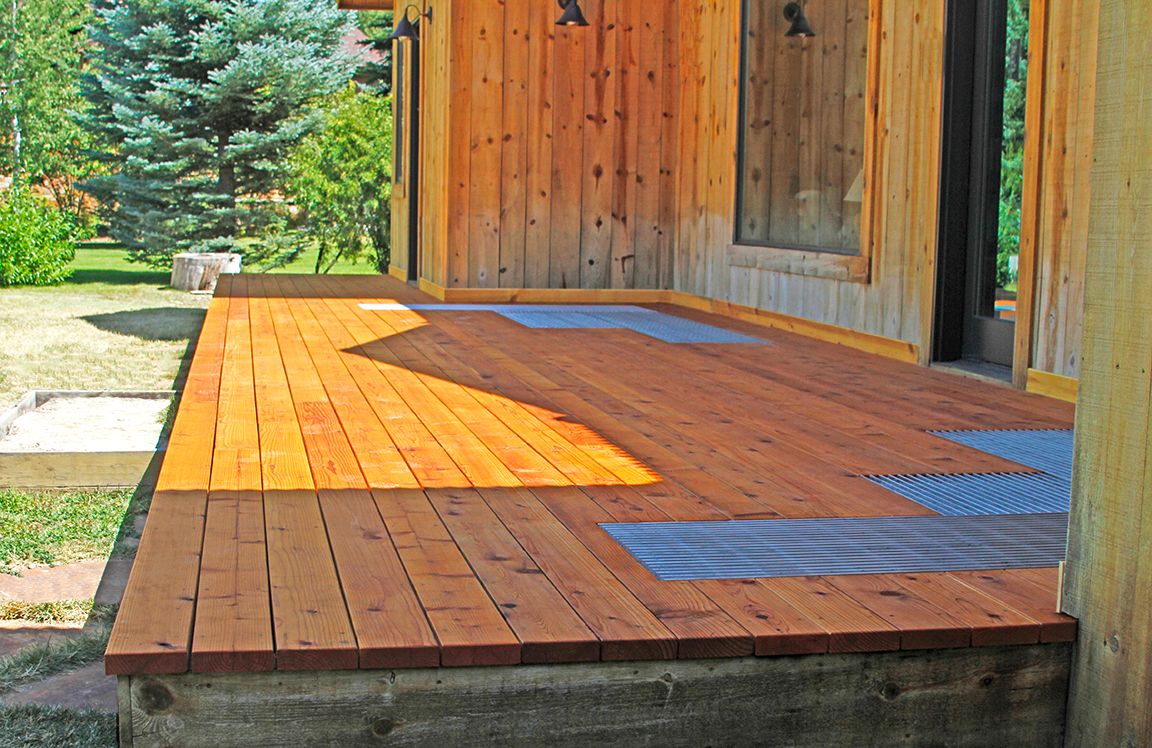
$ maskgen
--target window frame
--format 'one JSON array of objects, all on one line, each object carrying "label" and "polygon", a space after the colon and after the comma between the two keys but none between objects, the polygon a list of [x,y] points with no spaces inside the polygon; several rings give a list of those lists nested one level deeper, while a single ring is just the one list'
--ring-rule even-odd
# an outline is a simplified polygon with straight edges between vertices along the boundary
[{"label": "window frame", "polygon": [[741,0],[738,31],[739,76],[737,87],[737,134],[732,231],[725,257],[729,266],[820,277],[868,284],[872,277],[879,196],[883,194],[881,165],[884,161],[880,122],[883,100],[881,81],[882,36],[884,0],[869,0],[868,40],[864,145],[864,184],[861,205],[860,245],[858,252],[852,254],[833,248],[744,240],[739,239],[741,208],[743,204],[745,152],[747,136],[745,124],[747,114],[750,4],[759,0]]}]

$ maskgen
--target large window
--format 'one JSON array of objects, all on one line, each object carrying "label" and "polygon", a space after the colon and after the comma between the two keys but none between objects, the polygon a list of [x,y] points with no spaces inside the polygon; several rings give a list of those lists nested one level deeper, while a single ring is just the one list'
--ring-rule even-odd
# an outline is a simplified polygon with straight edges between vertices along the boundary
[{"label": "large window", "polygon": [[785,3],[768,0],[744,0],[740,117],[741,121],[736,244],[814,250],[849,255],[861,254],[861,218],[866,196],[865,151],[868,87],[869,0],[810,0],[802,7],[816,35],[804,38],[785,35],[792,25],[783,12]]}]

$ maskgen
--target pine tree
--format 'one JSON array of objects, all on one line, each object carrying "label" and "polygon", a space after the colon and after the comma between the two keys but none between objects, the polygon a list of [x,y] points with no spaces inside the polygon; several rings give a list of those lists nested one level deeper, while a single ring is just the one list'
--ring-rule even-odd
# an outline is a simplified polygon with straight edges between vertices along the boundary
[{"label": "pine tree", "polygon": [[90,190],[109,206],[112,235],[127,246],[132,258],[162,267],[178,251],[239,251],[257,263],[274,251],[276,228],[283,219],[276,196],[285,176],[285,155],[291,146],[319,126],[315,103],[345,85],[354,71],[351,61],[339,48],[351,20],[350,14],[335,9],[335,3],[312,0],[96,0],[94,73],[86,81],[85,94],[93,106],[85,119],[106,145],[113,174],[90,181]]}]

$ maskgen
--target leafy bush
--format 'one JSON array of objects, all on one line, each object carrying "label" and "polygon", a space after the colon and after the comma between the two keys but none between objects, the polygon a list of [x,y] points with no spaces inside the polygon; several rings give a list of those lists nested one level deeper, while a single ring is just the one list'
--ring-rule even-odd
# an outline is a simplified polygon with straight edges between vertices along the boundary
[{"label": "leafy bush", "polygon": [[75,250],[76,226],[74,218],[54,208],[41,198],[27,190],[16,190],[0,197],[0,286],[29,285],[48,285],[60,282],[68,277]]},{"label": "leafy bush", "polygon": [[331,98],[321,130],[304,138],[290,155],[291,175],[289,186],[292,199],[303,213],[303,233],[320,246],[315,271],[326,272],[341,258],[352,259],[367,255],[381,272],[387,271],[390,249],[392,135],[391,102],[389,98],[373,93],[357,91],[353,85]]}]

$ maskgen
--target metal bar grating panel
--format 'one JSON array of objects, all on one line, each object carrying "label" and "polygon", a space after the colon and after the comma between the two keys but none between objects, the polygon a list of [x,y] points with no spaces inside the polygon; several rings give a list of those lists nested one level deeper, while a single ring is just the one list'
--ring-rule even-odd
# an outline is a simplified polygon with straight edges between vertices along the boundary
[{"label": "metal bar grating panel", "polygon": [[723,579],[895,573],[918,573],[967,570],[1051,567],[1064,560],[1068,514],[1055,513],[1030,515],[953,517],[946,516],[663,523],[607,523],[600,526],[660,580]]},{"label": "metal bar grating panel", "polygon": [[373,311],[488,311],[498,313],[508,319],[533,329],[627,329],[668,343],[681,344],[693,343],[766,344],[765,340],[641,307],[626,305],[520,305],[418,304],[408,305],[392,303],[370,304],[359,304],[362,309]]},{"label": "metal bar grating panel", "polygon": [[996,430],[936,431],[930,432],[939,437],[983,451],[1066,480],[1071,481],[1073,453],[1073,430]]},{"label": "metal bar grating panel", "polygon": [[866,476],[868,480],[943,515],[958,516],[1027,514],[1069,512],[1071,490],[1070,483],[1063,478],[1045,474],[1019,473],[1001,474],[951,474]]}]

